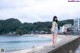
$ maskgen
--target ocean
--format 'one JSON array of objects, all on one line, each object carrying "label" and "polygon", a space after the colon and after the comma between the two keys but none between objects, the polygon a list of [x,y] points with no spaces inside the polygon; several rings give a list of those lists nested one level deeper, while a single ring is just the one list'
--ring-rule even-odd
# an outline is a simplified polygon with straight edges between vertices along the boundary
[{"label": "ocean", "polygon": [[0,36],[0,48],[2,48],[6,51],[12,51],[25,49],[29,49],[33,47],[34,46],[40,46],[45,44],[46,43],[50,43],[51,42],[51,38],[45,37],[47,38],[43,37],[33,36],[35,35],[31,36]]}]

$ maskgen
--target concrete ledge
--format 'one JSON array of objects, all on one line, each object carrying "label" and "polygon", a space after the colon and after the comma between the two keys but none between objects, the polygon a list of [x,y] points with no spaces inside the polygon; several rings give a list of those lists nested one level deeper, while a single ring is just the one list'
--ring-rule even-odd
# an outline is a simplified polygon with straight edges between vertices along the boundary
[{"label": "concrete ledge", "polygon": [[62,42],[57,43],[56,47],[54,48],[52,45],[46,46],[40,50],[35,49],[38,50],[33,53],[74,53],[78,47],[80,43],[80,37],[78,36],[66,36],[68,37],[64,36],[59,36],[60,38],[64,38],[60,41]]},{"label": "concrete ledge", "polygon": [[80,43],[80,36],[79,38],[72,40],[74,41],[68,42],[69,43],[62,45],[61,47],[57,47],[59,48],[53,50],[47,53],[75,53],[75,52],[78,47]]},{"label": "concrete ledge", "polygon": [[80,44],[80,37],[78,36],[72,36],[74,35],[67,36],[63,35],[65,36],[61,35],[63,36],[59,35],[58,38],[61,38],[60,42],[57,43],[55,48],[51,45],[53,44],[45,45],[47,46],[42,46],[40,49],[36,48],[35,48],[28,52],[25,52],[28,50],[22,50],[22,52],[21,51],[11,52],[7,52],[9,53],[75,53],[76,50]]}]

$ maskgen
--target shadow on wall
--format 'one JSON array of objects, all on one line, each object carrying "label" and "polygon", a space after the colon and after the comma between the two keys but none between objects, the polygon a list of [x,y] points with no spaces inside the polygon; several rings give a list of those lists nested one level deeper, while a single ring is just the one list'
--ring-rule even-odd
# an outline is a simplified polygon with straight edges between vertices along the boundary
[{"label": "shadow on wall", "polygon": [[80,44],[80,37],[75,40],[73,40],[73,41],[66,44],[52,51],[51,51],[47,53],[75,53],[76,50]]}]

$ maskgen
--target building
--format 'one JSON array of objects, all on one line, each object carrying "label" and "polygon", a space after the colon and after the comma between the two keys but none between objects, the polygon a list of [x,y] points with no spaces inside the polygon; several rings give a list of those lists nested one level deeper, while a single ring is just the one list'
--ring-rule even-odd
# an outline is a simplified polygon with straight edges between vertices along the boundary
[{"label": "building", "polygon": [[68,27],[69,28],[72,28],[72,24],[65,24],[61,27],[60,28],[59,33],[67,32]]},{"label": "building", "polygon": [[76,18],[75,20],[74,18],[74,32],[76,32],[80,31],[80,18]]},{"label": "building", "polygon": [[60,27],[59,33],[63,33],[64,31],[64,26]]}]

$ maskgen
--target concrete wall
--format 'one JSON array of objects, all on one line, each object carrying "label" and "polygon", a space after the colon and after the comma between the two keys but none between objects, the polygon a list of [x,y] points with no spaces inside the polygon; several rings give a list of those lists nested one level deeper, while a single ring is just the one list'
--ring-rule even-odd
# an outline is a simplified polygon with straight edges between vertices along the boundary
[{"label": "concrete wall", "polygon": [[72,41],[67,43],[68,44],[63,45],[60,47],[49,52],[47,53],[75,53],[76,50],[80,44],[80,37]]}]

